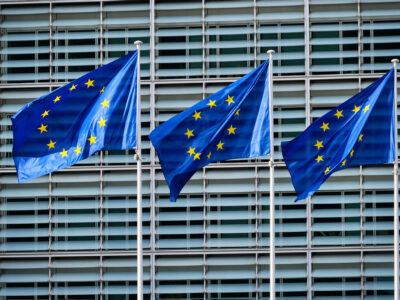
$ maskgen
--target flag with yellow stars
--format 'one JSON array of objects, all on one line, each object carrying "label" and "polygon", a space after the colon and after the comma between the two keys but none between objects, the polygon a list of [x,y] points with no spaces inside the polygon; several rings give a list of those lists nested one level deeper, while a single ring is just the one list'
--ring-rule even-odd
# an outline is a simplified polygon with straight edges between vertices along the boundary
[{"label": "flag with yellow stars", "polygon": [[13,137],[13,156],[18,176],[18,181],[23,182],[37,177],[72,165],[101,150],[114,150],[131,149],[136,147],[136,102],[137,80],[137,52],[135,51],[93,71],[41,97],[26,105],[12,117]]},{"label": "flag with yellow stars", "polygon": [[313,122],[306,130],[294,139],[288,142],[282,142],[282,154],[291,176],[294,187],[298,196],[296,201],[309,197],[336,171],[355,166],[390,163],[395,160],[395,129],[394,86],[394,68],[378,80],[359,93]]},{"label": "flag with yellow stars", "polygon": [[235,82],[172,118],[153,130],[150,135],[150,139],[157,152],[161,166],[170,190],[170,200],[175,202],[183,187],[196,171],[209,163],[224,160],[238,158],[249,158],[268,155],[270,153],[269,132],[268,60],[257,68]]}]

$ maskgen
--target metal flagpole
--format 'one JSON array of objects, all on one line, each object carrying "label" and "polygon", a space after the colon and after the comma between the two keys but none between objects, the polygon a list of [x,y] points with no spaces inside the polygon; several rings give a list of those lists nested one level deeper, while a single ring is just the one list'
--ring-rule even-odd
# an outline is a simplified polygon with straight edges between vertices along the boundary
[{"label": "metal flagpole", "polygon": [[137,162],[137,300],[143,300],[143,253],[142,230],[142,183],[141,176],[142,171],[141,150],[141,99],[140,76],[140,47],[143,41],[135,41],[134,43],[137,47],[138,54],[137,61],[137,98],[136,127],[136,139],[137,143],[135,155],[135,158]]},{"label": "metal flagpole", "polygon": [[399,300],[399,222],[398,199],[398,137],[397,114],[397,65],[399,61],[398,59],[392,59],[391,61],[394,66],[394,94],[395,128],[395,150],[394,175],[394,300]]},{"label": "metal flagpole", "polygon": [[269,300],[275,300],[275,206],[274,183],[274,133],[273,110],[273,59],[272,57],[275,52],[274,50],[268,50],[267,52],[269,55],[268,81],[269,87],[269,118],[270,124],[270,159],[269,163],[270,175],[270,296]]}]

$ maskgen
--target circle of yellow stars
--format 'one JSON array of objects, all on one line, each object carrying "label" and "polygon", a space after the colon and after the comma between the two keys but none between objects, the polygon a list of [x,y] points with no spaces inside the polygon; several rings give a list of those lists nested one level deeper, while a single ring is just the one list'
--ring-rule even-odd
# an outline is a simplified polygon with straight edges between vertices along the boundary
[{"label": "circle of yellow stars", "polygon": [[[196,152],[196,148],[194,147],[189,146],[189,150],[187,152],[191,158],[192,156],[194,161],[195,160],[200,160],[201,158],[202,153],[198,152]],[[186,139],[190,140],[190,138],[195,137],[195,130],[190,128],[186,128],[186,132],[183,134],[188,138]],[[193,116],[192,114],[192,118],[194,118],[196,122],[197,121],[202,119],[202,114],[201,116],[202,111],[199,111],[195,110]],[[236,133],[237,128],[230,124],[230,127],[226,129],[228,133],[228,137],[230,135],[235,135]],[[216,100],[209,99],[208,103],[206,105],[210,109],[212,109],[217,106]],[[226,102],[228,106],[235,103],[234,98],[234,96],[232,96],[228,95],[226,100],[224,101]],[[224,149],[223,144],[224,146],[224,142],[220,140],[218,144],[216,146],[216,151],[223,151]],[[207,159],[210,159],[212,155],[212,151],[208,151],[210,152],[206,155]],[[240,113],[240,109],[241,108],[237,109],[234,115],[238,117]]]},{"label": "circle of yellow stars", "polygon": [[[317,148],[317,151],[324,147],[322,138],[320,141],[318,138],[313,146]],[[337,119],[338,120],[344,117],[343,112],[343,110],[336,109],[336,111],[334,115]],[[324,133],[328,130],[330,130],[329,123],[330,122],[322,122],[322,126],[320,126]],[[361,110],[362,105],[358,106],[354,105],[354,107],[352,110],[353,113],[356,114]],[[316,160],[317,164],[324,161],[323,157],[325,156],[317,154]],[[370,104],[366,105],[365,106],[362,110],[365,114],[370,108]],[[330,166],[327,166],[324,171],[324,174],[329,174],[327,173],[331,172]],[[361,133],[358,138],[358,142],[362,142],[363,140],[364,134]],[[345,167],[348,159],[344,159],[341,163],[341,167]],[[350,159],[354,154],[354,149],[352,149],[349,155]]]},{"label": "circle of yellow stars", "polygon": [[[37,128],[40,132],[40,134],[47,133],[48,125],[41,123],[41,126]],[[48,144],[46,144],[48,150],[55,149],[56,141],[50,139]],[[89,78],[84,84],[88,88],[95,87],[94,84],[95,80]],[[110,100],[104,98],[101,104],[103,109],[109,108]],[[106,124],[107,120],[102,118],[97,122],[100,128],[108,126]],[[97,137],[90,134],[90,137],[86,140],[88,140],[90,145],[95,144]],[[78,157],[82,152],[82,147],[76,146],[73,151]],[[49,116],[50,116],[51,110],[44,110],[44,111],[41,115],[42,119],[44,119]],[[59,152],[62,158],[68,157],[68,150],[63,147],[63,151]],[[72,92],[76,90],[79,84],[71,84],[68,88],[69,92]],[[52,100],[54,104],[62,100],[62,95],[58,95]],[[102,85],[102,89],[99,91],[99,95],[104,92],[106,87]],[[201,155],[196,155],[199,157]]]}]

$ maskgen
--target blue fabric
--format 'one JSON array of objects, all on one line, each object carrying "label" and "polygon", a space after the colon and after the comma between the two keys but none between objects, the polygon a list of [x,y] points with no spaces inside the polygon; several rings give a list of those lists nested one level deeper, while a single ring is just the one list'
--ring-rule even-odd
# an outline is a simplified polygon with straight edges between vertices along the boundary
[{"label": "blue fabric", "polygon": [[282,154],[291,176],[294,187],[298,196],[296,201],[309,197],[336,171],[355,166],[388,163],[395,161],[395,130],[394,87],[394,68],[378,80],[359,93],[315,121],[302,133],[294,139],[288,142],[282,142]]},{"label": "blue fabric", "polygon": [[26,105],[12,117],[13,133],[13,156],[18,175],[18,181],[23,182],[54,171],[70,166],[100,150],[111,150],[130,149],[136,147],[136,126],[137,52],[133,52],[93,71],[41,97]]},{"label": "blue fabric", "polygon": [[164,174],[170,190],[170,200],[175,202],[183,187],[196,171],[209,163],[224,160],[238,158],[248,158],[270,154],[269,131],[268,60],[250,73],[228,86],[167,121],[152,131],[150,139],[157,152]]}]

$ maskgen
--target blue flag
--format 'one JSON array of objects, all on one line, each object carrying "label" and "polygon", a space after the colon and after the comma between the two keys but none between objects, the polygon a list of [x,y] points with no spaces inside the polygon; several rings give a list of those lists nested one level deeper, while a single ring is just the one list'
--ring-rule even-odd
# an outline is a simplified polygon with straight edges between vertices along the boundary
[{"label": "blue flag", "polygon": [[282,154],[291,176],[298,197],[295,201],[310,197],[335,171],[354,166],[389,163],[395,161],[395,127],[396,115],[394,107],[394,68],[378,80],[359,93],[313,122],[304,132],[294,139],[288,142],[282,142]]},{"label": "blue flag", "polygon": [[170,190],[170,200],[175,202],[183,187],[196,171],[209,163],[224,160],[238,158],[247,158],[268,155],[270,151],[269,130],[268,60],[257,68],[235,82],[172,118],[153,130],[150,135],[150,139],[156,150],[167,182]]},{"label": "blue flag", "polygon": [[26,105],[12,117],[13,137],[13,156],[18,175],[18,181],[23,182],[54,171],[70,166],[100,150],[112,150],[131,149],[136,147],[136,128],[137,52],[133,52],[93,71],[41,97]]}]

